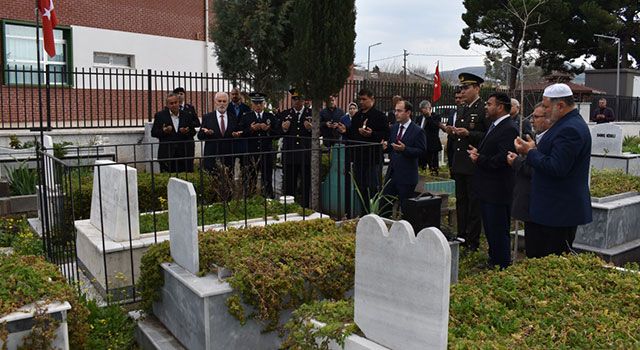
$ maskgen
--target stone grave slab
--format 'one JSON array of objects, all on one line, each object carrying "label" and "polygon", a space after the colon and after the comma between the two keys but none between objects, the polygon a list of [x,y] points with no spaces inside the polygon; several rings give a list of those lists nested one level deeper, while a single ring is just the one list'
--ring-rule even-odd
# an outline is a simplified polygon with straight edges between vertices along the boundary
[{"label": "stone grave slab", "polygon": [[93,187],[90,220],[91,224],[115,242],[120,242],[138,239],[140,235],[137,181],[137,169],[107,160],[96,160],[94,168]]},{"label": "stone grave slab", "polygon": [[356,263],[354,296],[355,300],[355,321],[368,339],[388,348],[408,350],[415,349],[445,349],[447,345],[450,277],[451,269],[451,251],[444,235],[435,228],[425,228],[416,237],[410,224],[405,221],[395,222],[389,231],[382,219],[375,215],[367,215],[359,221],[356,232]]},{"label": "stone grave slab", "polygon": [[175,262],[193,274],[197,274],[199,270],[199,253],[198,238],[197,215],[197,196],[192,183],[175,178],[171,178],[168,184],[169,226],[171,256]]}]

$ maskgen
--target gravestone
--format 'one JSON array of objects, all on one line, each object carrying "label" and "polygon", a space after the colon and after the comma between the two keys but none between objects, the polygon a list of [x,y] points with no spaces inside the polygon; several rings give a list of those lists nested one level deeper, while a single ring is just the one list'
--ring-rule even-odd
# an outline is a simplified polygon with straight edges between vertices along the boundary
[{"label": "gravestone", "polygon": [[356,263],[354,296],[355,302],[355,322],[364,333],[366,338],[390,349],[445,349],[447,345],[451,254],[449,245],[443,234],[436,228],[425,228],[416,236],[410,224],[405,221],[395,222],[389,231],[381,218],[374,215],[367,215],[359,221],[356,232]]},{"label": "gravestone", "polygon": [[167,189],[168,191],[170,246],[171,256],[176,263],[193,274],[199,273],[199,255],[198,238],[197,215],[197,196],[192,183],[175,178],[170,178]]},{"label": "gravestone", "polygon": [[621,155],[622,153],[623,134],[622,129],[620,126],[610,123],[595,124],[591,129],[592,145],[592,154]]},{"label": "gravestone", "polygon": [[96,160],[93,175],[93,187],[90,220],[91,225],[102,231],[107,237],[116,242],[121,242],[138,239],[140,235],[137,181],[137,170],[124,164],[116,164],[112,161],[106,160]]}]

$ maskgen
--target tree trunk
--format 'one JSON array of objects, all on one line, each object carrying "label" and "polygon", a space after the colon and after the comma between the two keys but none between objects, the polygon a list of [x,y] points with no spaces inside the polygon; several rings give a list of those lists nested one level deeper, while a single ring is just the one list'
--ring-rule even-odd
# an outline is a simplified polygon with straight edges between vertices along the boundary
[{"label": "tree trunk", "polygon": [[311,156],[311,198],[310,205],[313,210],[319,212],[321,211],[320,198],[320,175],[321,153],[319,140],[320,136],[320,117],[319,113],[322,105],[322,100],[317,98],[312,100],[312,140],[311,144],[312,149]]},{"label": "tree trunk", "polygon": [[517,65],[518,61],[518,54],[520,54],[516,51],[517,52],[511,52],[510,60],[510,64],[509,68],[510,72],[509,79],[509,90],[514,91],[516,87],[516,84],[519,71],[519,66]]}]

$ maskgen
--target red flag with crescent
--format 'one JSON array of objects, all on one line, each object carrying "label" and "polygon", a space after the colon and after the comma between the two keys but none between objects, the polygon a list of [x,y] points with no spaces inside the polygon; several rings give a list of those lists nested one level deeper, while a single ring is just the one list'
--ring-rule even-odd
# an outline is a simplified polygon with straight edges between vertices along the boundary
[{"label": "red flag with crescent", "polygon": [[56,51],[54,41],[53,29],[57,26],[58,22],[54,9],[53,0],[38,0],[38,5],[42,18],[42,29],[44,42],[44,46],[45,50],[50,57],[54,57],[56,55]]},{"label": "red flag with crescent", "polygon": [[441,82],[439,70],[439,62],[436,67],[434,78],[434,88],[432,100],[433,102],[434,103],[440,99],[441,95]]}]

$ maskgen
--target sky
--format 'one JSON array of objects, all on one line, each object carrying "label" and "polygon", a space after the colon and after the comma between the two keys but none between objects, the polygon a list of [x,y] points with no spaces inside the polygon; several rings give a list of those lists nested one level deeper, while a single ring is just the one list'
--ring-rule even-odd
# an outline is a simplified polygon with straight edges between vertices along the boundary
[{"label": "sky", "polygon": [[[410,53],[407,59],[408,68],[416,67],[425,68],[431,73],[435,72],[436,61],[440,60],[440,71],[450,70],[470,66],[483,66],[483,57],[486,49],[478,46],[472,46],[472,50],[464,50],[459,45],[459,40],[465,25],[461,18],[465,10],[461,0],[398,0],[394,1],[382,0],[356,0],[357,15],[356,22],[356,63],[366,70],[368,46],[379,42],[383,44],[371,48],[371,69],[377,64],[385,71],[387,67],[394,66],[401,68],[403,63],[403,48]],[[468,57],[449,57],[445,55],[462,55]],[[394,59],[380,60],[388,57],[400,55]],[[437,56],[419,56],[410,54],[422,54]]]}]

